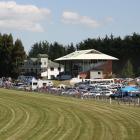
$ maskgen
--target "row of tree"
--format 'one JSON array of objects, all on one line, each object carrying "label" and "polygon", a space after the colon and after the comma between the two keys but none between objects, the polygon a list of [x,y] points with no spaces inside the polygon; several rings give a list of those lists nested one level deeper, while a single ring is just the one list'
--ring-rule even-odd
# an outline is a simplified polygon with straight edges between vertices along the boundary
[{"label": "row of tree", "polygon": [[[65,46],[61,44],[57,43],[59,42],[50,43],[47,41],[38,42],[33,45],[30,50],[29,53],[28,57],[37,57],[37,54],[41,53],[45,54],[44,53],[48,54],[49,58],[49,59],[53,60],[60,57],[70,53],[76,50],[91,49],[95,49],[102,52],[112,56],[116,57],[120,60],[118,61],[114,61],[113,64],[113,72],[116,76],[121,77],[119,76],[126,77],[130,77],[139,76],[140,74],[140,63],[139,59],[140,51],[140,35],[135,33],[133,35],[129,36],[125,36],[124,38],[118,37],[114,37],[113,35],[107,36],[103,38],[89,39],[87,39],[79,43],[74,46],[72,43],[69,45]],[[19,63],[23,62],[23,61],[27,56],[24,50],[24,46],[22,44],[21,40],[17,39],[14,43],[13,38],[14,37],[10,34],[0,34],[0,77],[5,76],[9,76],[16,77],[19,73]]]},{"label": "row of tree", "polygon": [[57,43],[59,42],[54,42],[53,44],[46,41],[40,41],[38,44],[38,42],[34,44],[29,52],[29,57],[38,57],[36,56],[40,53],[43,53],[48,54],[49,58],[49,59],[54,60],[55,60],[55,59],[70,53],[75,51],[76,49],[73,44],[72,42],[71,44],[67,46],[62,46],[64,45]]},{"label": "row of tree", "polygon": [[12,77],[16,77],[19,73],[18,69],[19,63],[23,61],[25,59],[26,55],[25,50],[24,52],[24,48],[22,44],[21,40],[17,39],[14,43],[13,38],[14,37],[10,34],[0,34],[0,77],[10,77],[8,76]]}]

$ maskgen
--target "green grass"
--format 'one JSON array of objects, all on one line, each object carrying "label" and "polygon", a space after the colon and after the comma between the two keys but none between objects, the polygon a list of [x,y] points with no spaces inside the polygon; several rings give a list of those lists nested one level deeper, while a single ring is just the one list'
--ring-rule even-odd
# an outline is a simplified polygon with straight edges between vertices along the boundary
[{"label": "green grass", "polygon": [[111,105],[107,103],[99,102],[91,100],[83,100],[65,97],[56,96],[45,94],[29,93],[21,91],[8,90],[4,89],[0,89],[0,140],[140,140],[140,107],[130,107],[126,105]]}]

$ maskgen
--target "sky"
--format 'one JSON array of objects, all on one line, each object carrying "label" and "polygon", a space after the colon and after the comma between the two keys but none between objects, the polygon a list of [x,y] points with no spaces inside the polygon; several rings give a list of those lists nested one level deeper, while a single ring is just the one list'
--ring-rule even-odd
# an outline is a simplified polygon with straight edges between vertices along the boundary
[{"label": "sky", "polygon": [[57,42],[64,45],[67,45],[71,43],[77,44],[78,43],[89,38],[105,37],[105,35],[109,35],[113,34],[115,36],[119,36],[123,37],[127,35],[132,35],[133,32],[140,33],[140,0],[10,0],[0,0],[0,32],[3,33],[8,33],[6,34],[12,33],[14,39],[20,38],[24,46],[26,52],[29,52],[33,44],[37,42],[46,40],[50,43]]}]

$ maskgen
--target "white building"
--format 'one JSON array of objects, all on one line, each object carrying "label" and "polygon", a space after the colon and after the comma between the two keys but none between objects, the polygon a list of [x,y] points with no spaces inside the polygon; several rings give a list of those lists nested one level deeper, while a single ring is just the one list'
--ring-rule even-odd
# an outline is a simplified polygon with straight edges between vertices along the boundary
[{"label": "white building", "polygon": [[24,75],[28,75],[40,77],[44,77],[48,79],[53,79],[57,77],[58,74],[59,76],[59,73],[64,71],[64,69],[63,65],[61,65],[52,61],[48,59],[48,55],[44,54],[39,54],[37,58],[29,58],[25,60],[20,69],[21,70],[21,74]]}]

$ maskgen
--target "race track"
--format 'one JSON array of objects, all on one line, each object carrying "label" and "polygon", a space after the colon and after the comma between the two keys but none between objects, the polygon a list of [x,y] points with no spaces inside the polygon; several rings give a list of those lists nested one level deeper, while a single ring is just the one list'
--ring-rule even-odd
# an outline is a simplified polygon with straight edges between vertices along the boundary
[{"label": "race track", "polygon": [[86,100],[76,99],[68,97],[63,97],[45,94],[31,93],[24,92],[4,89],[0,89],[0,140],[140,140],[140,107],[129,106],[125,105],[111,105],[107,103],[99,102],[91,100],[90,101]]}]

